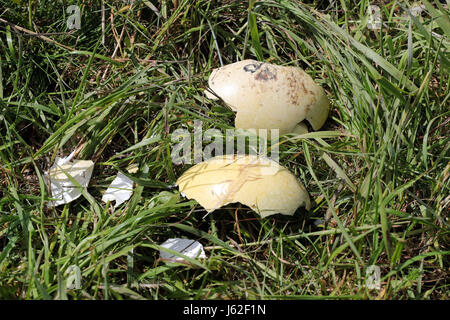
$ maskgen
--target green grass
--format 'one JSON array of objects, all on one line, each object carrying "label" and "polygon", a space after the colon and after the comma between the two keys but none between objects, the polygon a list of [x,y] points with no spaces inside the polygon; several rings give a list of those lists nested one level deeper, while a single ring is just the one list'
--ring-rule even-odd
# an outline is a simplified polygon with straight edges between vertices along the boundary
[{"label": "green grass", "polygon": [[[427,8],[409,24],[407,11],[412,1],[379,1],[384,28],[373,32],[366,27],[368,1],[310,1],[304,3],[286,0],[260,1],[138,1],[127,2],[105,1],[105,40],[102,44],[101,1],[42,1],[0,0],[0,299],[307,299],[311,298],[374,299],[449,299],[449,206],[449,29],[448,8],[437,1],[422,1]],[[234,115],[222,102],[209,101],[203,94],[212,68],[246,58],[258,59],[277,64],[303,67],[326,91],[333,107],[322,132],[303,136],[286,135],[281,138],[280,161],[304,183],[314,204],[310,213],[300,208],[293,217],[278,215],[263,219],[246,207],[235,204],[218,210],[202,219],[206,212],[195,202],[182,197],[173,183],[190,165],[174,165],[171,160],[171,133],[178,128],[193,128],[193,120],[203,120],[203,128],[233,129]],[[92,159],[95,163],[93,176],[84,197],[64,206],[49,209],[46,204],[49,198],[42,176],[58,156],[65,156],[79,147],[78,159]],[[159,260],[159,244],[171,237],[193,238],[204,244],[208,259],[190,266],[167,264]],[[134,163],[139,165],[133,197],[117,209],[100,201],[102,193],[116,173]],[[67,32],[68,5],[79,4],[82,12],[81,29]],[[381,288],[369,290],[365,285],[367,268],[373,264],[381,268]],[[81,269],[81,290],[67,288],[67,274],[75,265]]]}]

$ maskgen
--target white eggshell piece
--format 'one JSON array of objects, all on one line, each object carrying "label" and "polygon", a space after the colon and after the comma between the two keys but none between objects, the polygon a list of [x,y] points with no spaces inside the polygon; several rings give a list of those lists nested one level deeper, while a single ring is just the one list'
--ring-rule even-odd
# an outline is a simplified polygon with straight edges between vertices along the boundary
[{"label": "white eggshell piece", "polygon": [[[53,201],[49,201],[48,206],[51,207],[68,203],[80,197],[82,193],[82,189],[87,187],[91,178],[94,166],[94,162],[87,160],[79,160],[69,161],[73,156],[73,152],[69,157],[63,158],[56,158],[55,163],[43,177],[50,187],[51,197],[58,200]],[[71,176],[81,187],[77,186],[68,178],[67,174]]]},{"label": "white eggshell piece", "polygon": [[131,196],[133,192],[133,181],[120,172],[119,172],[108,188],[105,192],[102,197],[103,202],[111,201],[115,201],[115,207],[117,207],[121,204],[128,200]]},{"label": "white eggshell piece", "polygon": [[[205,259],[206,257],[204,249],[202,244],[197,241],[189,239],[174,238],[170,238],[160,246],[180,253],[190,258],[197,259]],[[160,255],[161,259],[166,260],[180,262],[184,262],[185,260],[184,258],[165,251],[160,249]]]}]

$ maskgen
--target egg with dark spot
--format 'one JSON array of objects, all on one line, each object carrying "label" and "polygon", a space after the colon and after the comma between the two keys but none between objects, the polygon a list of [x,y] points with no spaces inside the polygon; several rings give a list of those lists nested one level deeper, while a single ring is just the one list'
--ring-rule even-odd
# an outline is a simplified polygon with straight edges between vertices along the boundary
[{"label": "egg with dark spot", "polygon": [[[320,129],[326,121],[329,111],[329,101],[323,89],[304,71],[299,67],[282,66],[250,60],[245,60],[214,69],[209,78],[209,90],[213,92],[225,102],[232,110],[237,112],[235,123],[236,128],[247,129],[280,129],[280,134],[298,132],[297,126],[305,119],[310,123],[314,130]],[[207,97],[211,99],[217,99],[217,97],[206,90]]]}]

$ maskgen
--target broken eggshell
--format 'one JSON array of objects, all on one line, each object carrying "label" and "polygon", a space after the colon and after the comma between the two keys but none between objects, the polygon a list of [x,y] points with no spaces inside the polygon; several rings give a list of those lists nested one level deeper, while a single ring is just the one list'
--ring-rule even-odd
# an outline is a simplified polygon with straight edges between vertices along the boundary
[{"label": "broken eggshell", "polygon": [[[109,186],[105,192],[102,197],[102,201],[105,202],[111,201],[115,201],[114,209],[126,201],[130,198],[133,192],[133,188],[134,182],[129,178],[125,175],[123,173],[119,172],[116,177]],[[128,167],[127,171],[130,173],[136,173],[139,169],[138,164],[133,164]]]},{"label": "broken eggshell", "polygon": [[314,130],[320,129],[327,119],[329,110],[329,102],[324,90],[318,85],[313,80],[308,74],[298,67],[280,66],[249,59],[224,66],[213,70],[208,80],[210,91],[206,90],[206,96],[211,99],[221,98],[232,110],[237,112],[235,123],[236,128],[249,129],[279,129],[281,134],[298,132],[298,124],[305,119],[310,123]]},{"label": "broken eggshell", "polygon": [[123,174],[124,173],[119,172],[116,177],[109,186],[105,192],[102,197],[102,201],[105,202],[111,201],[115,201],[114,209],[120,205],[126,201],[130,198],[133,192],[133,181]]},{"label": "broken eggshell", "polygon": [[289,171],[274,161],[270,159],[253,155],[227,155],[218,156],[197,164],[186,171],[176,182],[181,193],[189,199],[194,199],[209,212],[213,211],[227,204],[238,202],[245,205],[260,214],[262,218],[278,213],[289,215],[293,215],[297,208],[303,205],[309,210],[311,205],[308,193],[302,183]]},{"label": "broken eggshell", "polygon": [[[74,151],[69,157],[61,158],[57,157],[54,164],[51,167],[48,172],[45,173],[43,177],[50,189],[50,193],[52,198],[57,200],[47,202],[49,207],[60,206],[58,205],[69,203],[82,195],[82,189],[87,187],[91,178],[94,166],[94,162],[87,160],[75,160],[71,161],[74,155]],[[76,184],[72,182],[71,178],[75,180]]]},{"label": "broken eggshell", "polygon": [[[204,249],[202,244],[197,241],[189,239],[171,238],[161,244],[161,247],[180,253],[180,254],[192,259],[205,259],[206,257]],[[170,262],[186,262],[184,258],[163,250],[160,250],[160,255],[161,259]]]}]

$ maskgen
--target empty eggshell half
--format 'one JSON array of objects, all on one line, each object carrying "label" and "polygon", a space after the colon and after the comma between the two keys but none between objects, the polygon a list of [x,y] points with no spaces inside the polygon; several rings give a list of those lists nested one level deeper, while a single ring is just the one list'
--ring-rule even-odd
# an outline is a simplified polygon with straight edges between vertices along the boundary
[{"label": "empty eggshell half", "polygon": [[180,192],[189,199],[194,199],[209,212],[213,211],[227,204],[238,202],[247,206],[264,217],[278,213],[289,215],[293,215],[297,208],[303,205],[309,210],[311,205],[308,193],[302,183],[289,171],[274,161],[270,159],[253,155],[226,155],[215,157],[197,164],[186,171],[177,181]]},{"label": "empty eggshell half", "polygon": [[251,60],[245,60],[221,67],[213,70],[208,81],[209,87],[213,94],[207,90],[205,95],[211,99],[221,98],[232,110],[237,112],[235,123],[236,128],[249,129],[280,129],[280,134],[297,132],[296,125],[305,119],[309,121],[314,130],[320,129],[327,119],[329,110],[329,102],[324,90],[305,72],[301,68],[280,66]]}]

